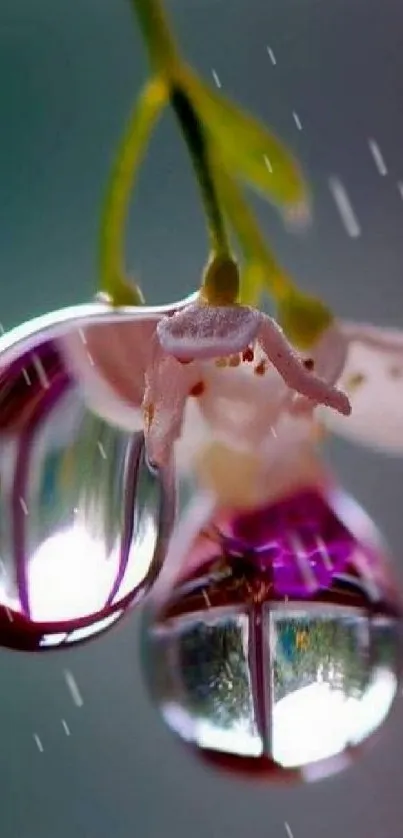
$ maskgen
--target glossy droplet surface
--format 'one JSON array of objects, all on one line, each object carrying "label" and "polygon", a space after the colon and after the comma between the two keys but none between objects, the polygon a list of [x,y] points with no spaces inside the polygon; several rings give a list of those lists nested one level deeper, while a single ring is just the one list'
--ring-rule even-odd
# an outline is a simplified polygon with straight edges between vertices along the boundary
[{"label": "glossy droplet surface", "polygon": [[194,571],[181,579],[159,612],[145,614],[143,637],[144,669],[150,693],[167,725],[199,756],[218,767],[252,777],[281,780],[307,781],[324,777],[345,767],[386,720],[398,688],[401,650],[401,611],[388,560],[369,521],[348,497],[332,491],[326,496],[306,491],[257,512],[241,516],[224,515],[201,534],[188,561]]},{"label": "glossy droplet surface", "polygon": [[[67,369],[60,349],[59,334],[78,331],[80,323],[67,322],[56,312],[56,322],[42,332],[21,335],[16,329],[15,342],[7,336],[0,343],[0,426],[0,645],[23,650],[42,650],[65,647],[92,637],[115,623],[129,607],[140,600],[158,574],[174,519],[174,491],[169,470],[158,477],[148,469],[144,456],[142,434],[128,432],[88,410],[80,386]],[[101,323],[93,328],[103,330]]]}]

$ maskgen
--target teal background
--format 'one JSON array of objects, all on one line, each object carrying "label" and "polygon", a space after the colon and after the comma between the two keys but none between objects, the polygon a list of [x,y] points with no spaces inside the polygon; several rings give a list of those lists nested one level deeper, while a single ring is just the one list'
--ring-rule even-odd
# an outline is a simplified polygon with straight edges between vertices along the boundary
[{"label": "teal background", "polygon": [[[400,838],[403,815],[401,771],[403,747],[402,698],[379,746],[350,772],[310,788],[251,787],[207,773],[175,745],[146,700],[139,673],[137,619],[132,617],[110,635],[79,651],[39,659],[0,652],[0,838],[123,838],[196,837],[266,838],[285,835],[284,821],[288,821],[296,837]],[[403,203],[397,184],[403,177],[403,13],[400,0],[171,0],[169,5],[188,55],[208,79],[215,68],[224,89],[273,125],[299,155],[312,181],[316,214],[314,227],[306,237],[289,237],[269,207],[258,204],[263,226],[275,243],[284,262],[306,288],[322,293],[341,316],[403,326]],[[2,0],[0,9],[0,318],[5,328],[46,310],[89,299],[97,284],[97,230],[101,200],[111,159],[132,100],[146,72],[142,47],[126,0]],[[205,257],[204,228],[189,164],[170,116],[165,117],[153,142],[132,208],[128,241],[128,261],[152,302],[166,302],[194,289]],[[402,564],[402,462],[333,441],[330,452],[344,482],[374,516]],[[328,187],[328,177],[338,175],[346,185],[363,231],[358,240],[347,237]],[[384,153],[389,175],[380,178],[368,149],[367,137],[375,137]],[[85,703],[75,708],[62,673],[66,667],[73,670]],[[298,132],[291,111],[299,114],[304,129]],[[266,48],[270,44],[278,61],[272,66]],[[35,732],[43,742],[43,754],[35,746]],[[67,738],[61,720],[66,720],[72,734]]]}]

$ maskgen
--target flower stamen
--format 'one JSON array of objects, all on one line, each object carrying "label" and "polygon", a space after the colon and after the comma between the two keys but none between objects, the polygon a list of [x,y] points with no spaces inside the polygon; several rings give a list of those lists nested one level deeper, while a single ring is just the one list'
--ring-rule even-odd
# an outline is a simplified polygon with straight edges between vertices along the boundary
[{"label": "flower stamen", "polygon": [[254,352],[252,347],[246,347],[248,348],[243,351],[242,356],[243,361],[249,363],[253,362],[254,358]]},{"label": "flower stamen", "polygon": [[257,365],[254,369],[254,373],[259,376],[263,376],[266,373],[267,369],[267,361],[263,358]]},{"label": "flower stamen", "polygon": [[189,396],[194,397],[199,397],[204,394],[206,387],[205,388],[205,383],[203,381],[199,381],[192,387],[189,393]]}]

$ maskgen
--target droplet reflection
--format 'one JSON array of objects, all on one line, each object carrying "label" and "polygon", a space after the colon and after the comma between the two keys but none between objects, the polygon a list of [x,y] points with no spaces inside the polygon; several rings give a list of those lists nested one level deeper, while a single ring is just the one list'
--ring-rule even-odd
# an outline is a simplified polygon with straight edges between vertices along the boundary
[{"label": "droplet reflection", "polygon": [[[145,463],[142,433],[129,432],[88,410],[80,388],[67,368],[60,351],[59,336],[78,332],[81,309],[96,315],[98,307],[94,305],[54,314],[54,323],[48,315],[45,329],[34,331],[30,323],[0,340],[0,645],[23,650],[42,650],[65,647],[94,636],[115,623],[133,603],[139,601],[158,573],[174,520],[174,491],[171,470],[159,476],[151,472]],[[92,329],[102,331],[104,324],[95,324]]]},{"label": "droplet reflection", "polygon": [[313,492],[303,492],[278,504],[240,517],[223,515],[201,534],[188,561],[194,572],[180,580],[166,605],[156,614],[149,611],[145,619],[143,637],[144,667],[150,692],[167,724],[198,754],[216,766],[248,775],[284,780],[314,780],[344,768],[382,724],[388,714],[397,691],[400,665],[401,615],[389,564],[370,522],[351,500],[334,491],[323,497]]}]

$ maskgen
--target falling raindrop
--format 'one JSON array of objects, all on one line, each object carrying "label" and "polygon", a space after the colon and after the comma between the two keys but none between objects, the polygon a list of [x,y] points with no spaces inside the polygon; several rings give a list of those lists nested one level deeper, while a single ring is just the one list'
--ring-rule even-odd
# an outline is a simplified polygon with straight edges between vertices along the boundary
[{"label": "falling raindrop", "polygon": [[334,490],[322,494],[303,491],[271,506],[240,515],[221,514],[194,542],[187,566],[194,569],[180,578],[163,605],[146,608],[142,636],[143,665],[149,691],[165,722],[188,747],[210,765],[247,776],[269,780],[306,781],[323,778],[349,765],[385,721],[398,690],[401,646],[401,610],[389,562],[370,521],[346,495]]},{"label": "falling raindrop", "polygon": [[82,696],[75,678],[73,674],[70,670],[65,670],[64,674],[67,686],[69,690],[74,704],[78,707],[82,707],[84,703]]},{"label": "falling raindrop", "polygon": [[221,81],[216,71],[217,70],[212,69],[212,75],[215,83],[218,88],[221,88],[222,84],[221,85]]},{"label": "falling raindrop", "polygon": [[71,733],[70,729],[65,719],[62,719],[61,722],[62,722],[62,726],[66,735],[66,736],[70,737]]},{"label": "falling raindrop", "polygon": [[381,150],[378,144],[375,139],[369,137],[368,143],[369,149],[371,153],[378,171],[381,176],[386,176],[388,173],[387,167]]},{"label": "falling raindrop", "polygon": [[338,177],[329,177],[329,187],[334,199],[347,234],[352,238],[358,238],[361,234],[361,228],[350,200],[349,196],[345,187]]},{"label": "falling raindrop", "polygon": [[269,56],[270,60],[274,67],[277,63],[277,60],[273,50],[270,46],[267,46],[267,52]]},{"label": "falling raindrop", "polygon": [[38,734],[34,732],[33,737],[34,741],[37,747],[39,752],[42,753],[44,752],[44,748],[41,740]]},{"label": "falling raindrop", "polygon": [[302,129],[302,124],[299,116],[297,112],[295,111],[293,111],[293,118],[297,128],[301,131]]}]

